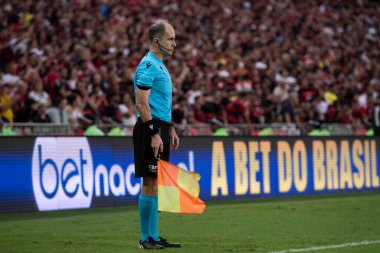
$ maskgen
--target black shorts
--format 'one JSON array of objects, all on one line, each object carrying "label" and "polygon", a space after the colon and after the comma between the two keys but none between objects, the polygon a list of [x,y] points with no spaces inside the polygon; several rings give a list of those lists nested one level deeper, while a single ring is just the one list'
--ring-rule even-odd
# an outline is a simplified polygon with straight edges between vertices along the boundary
[{"label": "black shorts", "polygon": [[[135,167],[135,178],[150,177],[157,178],[157,160],[155,159],[153,150],[151,146],[151,136],[148,135],[146,128],[141,119],[139,118],[136,123],[133,130],[134,157]],[[159,130],[159,134],[163,142],[163,151],[159,155],[160,159],[167,161],[169,161],[170,151],[170,124],[164,121],[153,119]]]}]

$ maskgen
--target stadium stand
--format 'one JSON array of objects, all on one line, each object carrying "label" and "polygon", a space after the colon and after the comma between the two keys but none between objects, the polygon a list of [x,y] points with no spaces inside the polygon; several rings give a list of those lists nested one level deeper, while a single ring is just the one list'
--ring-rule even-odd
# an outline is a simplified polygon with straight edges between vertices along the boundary
[{"label": "stadium stand", "polygon": [[[34,133],[24,129],[38,129],[37,133],[60,134],[75,134],[78,127],[78,119],[85,114],[91,114],[95,116],[99,125],[109,129],[108,124],[122,124],[131,126],[136,121],[133,100],[133,75],[139,59],[148,51],[146,28],[153,23],[165,18],[173,24],[177,32],[177,48],[173,59],[167,63],[173,79],[176,122],[184,135],[210,134],[209,121],[215,117],[223,121],[233,135],[257,135],[264,128],[279,124],[284,127],[273,128],[272,134],[287,135],[305,134],[305,123],[314,119],[331,129],[331,134],[365,134],[370,125],[374,105],[380,100],[380,36],[380,6],[377,1],[366,0],[348,1],[333,1],[323,0],[307,1],[275,0],[246,1],[210,0],[188,1],[139,1],[133,0],[113,1],[87,0],[19,1],[3,0],[0,9],[0,72],[1,88],[0,105],[12,100],[11,112],[0,109],[3,125],[12,125],[19,134]],[[62,124],[70,128],[58,128],[55,124]],[[291,131],[286,128],[287,124],[294,126]],[[337,128],[327,124],[337,124],[343,126]]]}]

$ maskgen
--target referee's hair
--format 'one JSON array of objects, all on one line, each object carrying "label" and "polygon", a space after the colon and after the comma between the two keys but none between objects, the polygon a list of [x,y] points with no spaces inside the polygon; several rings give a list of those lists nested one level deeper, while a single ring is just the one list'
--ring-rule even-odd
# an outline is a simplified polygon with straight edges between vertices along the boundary
[{"label": "referee's hair", "polygon": [[164,36],[165,32],[165,26],[166,22],[160,22],[152,25],[149,30],[149,38],[150,42],[153,42],[154,38],[157,37],[162,38]]}]

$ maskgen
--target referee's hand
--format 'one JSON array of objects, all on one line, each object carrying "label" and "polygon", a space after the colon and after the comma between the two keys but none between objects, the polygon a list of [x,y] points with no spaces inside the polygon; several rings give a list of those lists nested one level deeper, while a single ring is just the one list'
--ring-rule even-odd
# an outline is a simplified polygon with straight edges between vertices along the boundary
[{"label": "referee's hand", "polygon": [[159,153],[163,153],[163,143],[161,138],[159,134],[155,134],[155,135],[151,137],[151,146],[153,150],[154,156],[157,160]]},{"label": "referee's hand", "polygon": [[170,149],[173,150],[177,150],[177,149],[179,146],[179,138],[174,127],[172,125],[170,133]]}]

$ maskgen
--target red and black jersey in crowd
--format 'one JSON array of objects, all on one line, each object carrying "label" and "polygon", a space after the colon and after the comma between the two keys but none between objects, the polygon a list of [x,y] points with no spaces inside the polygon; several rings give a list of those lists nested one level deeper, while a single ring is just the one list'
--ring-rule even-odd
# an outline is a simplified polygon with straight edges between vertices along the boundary
[{"label": "red and black jersey in crowd", "polygon": [[228,122],[234,124],[239,123],[239,117],[244,115],[246,108],[245,104],[239,99],[235,99],[235,100],[226,105],[227,118]]},{"label": "red and black jersey in crowd", "polygon": [[317,97],[319,93],[317,89],[311,88],[302,88],[298,91],[299,101],[301,103],[309,102],[313,100]]},{"label": "red and black jersey in crowd", "polygon": [[259,104],[260,105],[253,105],[250,111],[250,117],[251,123],[261,123],[260,120],[261,117],[263,117],[265,112],[263,107]]},{"label": "red and black jersey in crowd", "polygon": [[206,123],[207,121],[206,115],[205,113],[200,107],[194,106],[193,109],[195,121],[196,119],[197,121]]},{"label": "red and black jersey in crowd", "polygon": [[202,107],[201,109],[203,112],[205,116],[205,122],[209,122],[215,117],[219,118],[223,118],[223,108],[221,105],[214,102],[206,102]]}]

